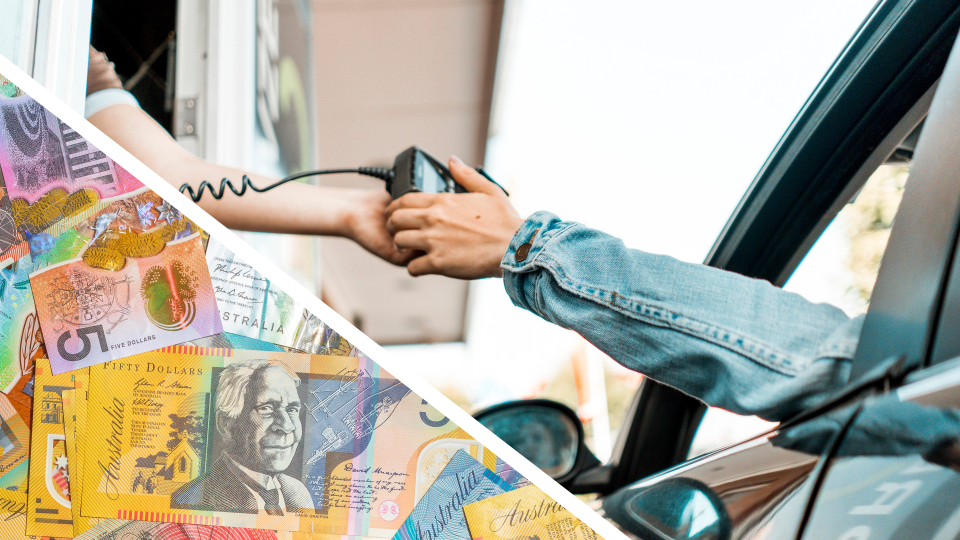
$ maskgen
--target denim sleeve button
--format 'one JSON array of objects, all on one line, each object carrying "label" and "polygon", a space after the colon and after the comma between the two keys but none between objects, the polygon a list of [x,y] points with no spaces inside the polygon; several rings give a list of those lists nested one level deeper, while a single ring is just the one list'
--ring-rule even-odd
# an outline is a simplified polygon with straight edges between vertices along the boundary
[{"label": "denim sleeve button", "polygon": [[514,255],[514,259],[519,263],[524,261],[528,256],[533,243],[535,238],[539,231],[539,227],[533,233],[528,241],[518,247]]},{"label": "denim sleeve button", "polygon": [[531,243],[527,242],[518,247],[515,253],[514,259],[518,262],[523,262],[527,257],[531,248]]}]

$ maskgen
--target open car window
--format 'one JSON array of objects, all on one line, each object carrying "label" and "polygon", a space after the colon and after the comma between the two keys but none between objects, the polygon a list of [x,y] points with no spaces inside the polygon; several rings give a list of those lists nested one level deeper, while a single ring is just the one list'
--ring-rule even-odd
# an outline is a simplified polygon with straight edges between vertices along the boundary
[{"label": "open car window", "polygon": [[908,175],[908,166],[904,163],[889,163],[881,166],[874,172],[864,186],[833,220],[801,262],[783,288],[801,295],[815,303],[828,303],[841,308],[851,317],[865,313],[868,308],[883,254],[886,248],[894,218],[901,202]]},{"label": "open car window", "polygon": [[[907,181],[909,168],[905,161],[892,160],[878,167],[864,185],[836,216],[814,244],[785,284],[783,289],[801,295],[811,302],[832,304],[842,309],[851,318],[867,312],[883,254],[886,248],[894,218],[899,207]],[[769,431],[777,425],[754,416],[741,416],[716,407],[709,407],[694,437],[688,455],[689,459]]]}]

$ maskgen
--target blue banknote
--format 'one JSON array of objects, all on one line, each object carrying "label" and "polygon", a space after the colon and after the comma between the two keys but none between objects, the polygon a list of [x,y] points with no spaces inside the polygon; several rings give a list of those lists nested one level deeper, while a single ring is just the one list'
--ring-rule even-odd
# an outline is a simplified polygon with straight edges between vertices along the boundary
[{"label": "blue banknote", "polygon": [[463,510],[464,505],[483,500],[509,491],[513,488],[509,483],[487,468],[464,451],[459,450],[445,467],[394,536],[392,540],[471,540]]}]

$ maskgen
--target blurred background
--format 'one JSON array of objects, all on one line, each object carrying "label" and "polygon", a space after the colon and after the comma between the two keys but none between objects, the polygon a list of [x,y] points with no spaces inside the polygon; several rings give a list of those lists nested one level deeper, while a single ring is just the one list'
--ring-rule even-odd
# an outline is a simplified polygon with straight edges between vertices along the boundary
[{"label": "blurred background", "polygon": [[[509,190],[522,216],[543,209],[619,236],[628,246],[701,263],[760,166],[873,4],[873,0],[683,2],[534,0],[155,0],[146,3],[117,0],[0,0],[0,51],[78,110],[83,108],[88,43],[107,53],[139,103],[190,151],[204,158],[278,177],[316,167],[386,166],[404,149],[414,144],[443,159],[452,154],[484,168]],[[512,398],[547,397],[571,406],[586,423],[592,449],[601,459],[608,458],[622,417],[641,379],[579,338],[512,306],[499,279],[465,282],[436,277],[413,278],[344,240],[243,233],[243,237],[397,357],[419,368],[423,377],[469,411]],[[864,312],[906,170],[886,165],[824,234],[786,287],[814,300],[835,303],[852,315]],[[769,423],[710,409],[690,451],[699,454],[771,427]],[[376,180],[349,176],[323,180],[330,185],[383,188]]]}]

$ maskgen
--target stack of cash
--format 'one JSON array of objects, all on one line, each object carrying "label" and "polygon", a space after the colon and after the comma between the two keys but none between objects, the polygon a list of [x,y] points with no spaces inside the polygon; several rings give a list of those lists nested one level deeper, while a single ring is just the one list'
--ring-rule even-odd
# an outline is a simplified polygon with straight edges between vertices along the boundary
[{"label": "stack of cash", "polygon": [[339,536],[430,540],[538,537],[592,540],[594,533],[496,456],[242,260],[26,94],[0,79],[0,251],[0,515],[1,538],[164,539],[306,539]]}]

